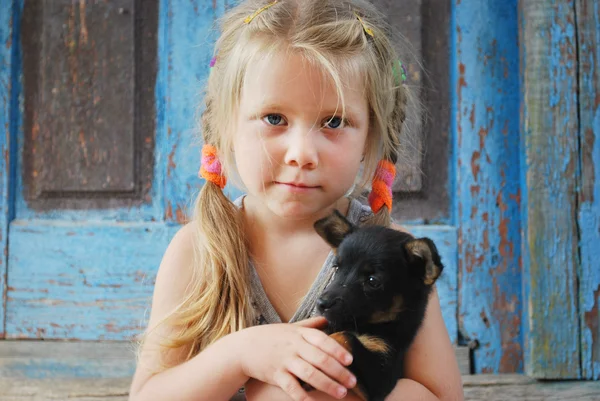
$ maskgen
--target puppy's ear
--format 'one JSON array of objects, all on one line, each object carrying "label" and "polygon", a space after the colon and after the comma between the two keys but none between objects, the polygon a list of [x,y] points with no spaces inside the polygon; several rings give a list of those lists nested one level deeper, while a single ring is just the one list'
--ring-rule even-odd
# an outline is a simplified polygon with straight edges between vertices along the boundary
[{"label": "puppy's ear", "polygon": [[405,245],[411,267],[414,268],[419,269],[419,274],[422,278],[425,285],[432,285],[437,279],[443,270],[443,266],[436,246],[430,238],[421,238],[408,241]]},{"label": "puppy's ear", "polygon": [[334,212],[329,216],[319,220],[314,223],[314,227],[318,234],[330,245],[334,248],[337,248],[345,237],[354,230],[354,226],[338,211],[334,209]]}]

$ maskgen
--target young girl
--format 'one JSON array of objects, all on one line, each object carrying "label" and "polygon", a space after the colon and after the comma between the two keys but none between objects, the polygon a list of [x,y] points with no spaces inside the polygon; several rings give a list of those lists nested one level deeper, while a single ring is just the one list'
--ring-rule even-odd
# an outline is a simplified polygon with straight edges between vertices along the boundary
[{"label": "young girl", "polygon": [[[354,223],[390,224],[391,188],[406,104],[405,74],[392,46],[389,29],[372,5],[362,0],[249,0],[230,10],[224,18],[207,87],[202,126],[204,143],[201,174],[207,180],[198,197],[193,220],[178,232],[167,249],[157,275],[149,326],[141,346],[137,370],[131,386],[130,400],[302,400],[359,399],[351,390],[357,381],[347,369],[353,356],[321,331],[327,321],[314,315],[316,299],[331,278],[333,253],[315,231],[312,223],[338,209]],[[407,357],[404,377],[387,400],[462,400],[461,378],[441,313],[438,296],[432,293],[425,321]],[[236,178],[246,195],[232,203],[222,192],[227,179]],[[360,192],[373,179],[369,209],[350,196]],[[308,393],[300,386],[298,378],[317,389]]]}]

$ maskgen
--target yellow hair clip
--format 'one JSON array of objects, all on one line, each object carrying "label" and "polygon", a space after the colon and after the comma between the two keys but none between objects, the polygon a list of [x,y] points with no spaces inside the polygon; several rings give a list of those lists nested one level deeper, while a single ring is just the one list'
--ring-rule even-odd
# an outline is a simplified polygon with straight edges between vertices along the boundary
[{"label": "yellow hair clip", "polygon": [[359,16],[357,12],[355,11],[354,13],[355,15],[362,25],[365,32],[365,33],[374,38],[374,34],[372,30],[364,23],[363,19]]},{"label": "yellow hair clip", "polygon": [[278,1],[279,0],[276,0],[262,7],[249,16],[244,19],[244,23],[248,24],[256,17],[261,13],[271,7],[275,5]]}]

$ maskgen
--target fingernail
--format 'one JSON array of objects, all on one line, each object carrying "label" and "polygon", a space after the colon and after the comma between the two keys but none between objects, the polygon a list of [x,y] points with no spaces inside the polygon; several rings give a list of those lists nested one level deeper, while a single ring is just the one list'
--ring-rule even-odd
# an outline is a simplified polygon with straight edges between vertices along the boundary
[{"label": "fingernail", "polygon": [[347,364],[351,364],[353,359],[351,355],[347,354],[344,358],[344,362]]},{"label": "fingernail", "polygon": [[347,389],[345,387],[341,387],[341,385],[337,390],[337,394],[339,398],[345,397],[347,393]]},{"label": "fingernail", "polygon": [[356,385],[357,381],[356,377],[352,375],[349,380],[349,385],[350,387],[354,387]]}]

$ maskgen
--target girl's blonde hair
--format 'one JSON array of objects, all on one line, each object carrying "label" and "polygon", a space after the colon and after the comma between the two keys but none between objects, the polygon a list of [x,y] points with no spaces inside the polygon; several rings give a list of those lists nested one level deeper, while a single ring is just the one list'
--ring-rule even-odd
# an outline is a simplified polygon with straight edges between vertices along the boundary
[{"label": "girl's blonde hair", "polygon": [[[364,80],[370,112],[370,125],[362,174],[357,179],[357,190],[367,188],[380,158],[395,164],[398,158],[399,140],[405,116],[407,94],[393,67],[398,58],[391,40],[392,34],[382,15],[366,0],[280,0],[260,13],[255,12],[272,2],[265,0],[247,0],[228,11],[221,21],[221,35],[215,46],[216,61],[208,80],[201,122],[204,143],[213,145],[218,150],[224,173],[228,177],[237,177],[233,160],[232,127],[248,66],[261,58],[283,51],[299,52],[308,62],[318,66],[335,84],[343,106],[343,78],[358,77]],[[200,192],[195,205],[193,222],[197,236],[192,280],[185,299],[164,322],[174,329],[160,344],[166,348],[189,347],[188,360],[221,337],[250,326],[255,313],[250,303],[249,255],[241,213],[216,184],[207,181]],[[383,206],[370,223],[390,225],[390,211]],[[255,16],[248,23],[248,16]]]}]

